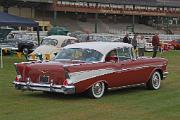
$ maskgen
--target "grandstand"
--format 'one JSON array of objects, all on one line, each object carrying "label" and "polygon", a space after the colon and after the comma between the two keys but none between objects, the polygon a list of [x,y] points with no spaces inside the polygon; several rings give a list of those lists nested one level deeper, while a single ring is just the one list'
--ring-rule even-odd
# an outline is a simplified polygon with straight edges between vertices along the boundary
[{"label": "grandstand", "polygon": [[[180,23],[180,0],[17,0],[16,4],[9,6],[9,13],[12,14],[30,18],[40,21],[50,21],[52,25],[65,26],[72,31],[81,31],[105,33],[120,33],[124,32],[147,33],[152,33],[152,34],[157,32],[162,33],[179,33]],[[0,11],[3,11],[3,4],[0,3]]]}]

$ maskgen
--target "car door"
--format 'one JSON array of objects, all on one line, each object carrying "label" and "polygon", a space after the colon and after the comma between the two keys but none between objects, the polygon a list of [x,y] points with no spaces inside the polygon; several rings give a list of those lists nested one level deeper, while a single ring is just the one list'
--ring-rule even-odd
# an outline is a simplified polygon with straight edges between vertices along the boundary
[{"label": "car door", "polygon": [[128,85],[137,84],[141,83],[145,81],[145,77],[143,73],[144,69],[139,61],[135,59],[135,56],[134,56],[132,48],[128,48],[124,47],[125,48],[120,48],[117,50],[118,54],[118,58],[119,60],[117,64],[116,65],[116,66],[118,70],[118,81],[119,81],[118,85],[120,86],[124,86]]},{"label": "car door", "polygon": [[[107,62],[111,62],[111,64],[112,68],[116,71],[113,75],[112,78],[114,79],[111,81],[109,81],[112,86],[115,87],[123,86],[124,85],[129,84],[130,80],[131,81],[129,76],[128,75],[124,75],[128,73],[124,70],[127,68],[127,63],[128,65],[129,60],[131,60],[131,56],[128,53],[128,51],[124,51],[127,49],[123,48],[118,48],[116,49],[115,49],[111,51],[107,54],[106,59]],[[112,58],[111,54],[112,55],[111,53],[113,53],[116,52],[116,56],[117,60],[116,62],[114,58],[115,56],[114,54]]]}]

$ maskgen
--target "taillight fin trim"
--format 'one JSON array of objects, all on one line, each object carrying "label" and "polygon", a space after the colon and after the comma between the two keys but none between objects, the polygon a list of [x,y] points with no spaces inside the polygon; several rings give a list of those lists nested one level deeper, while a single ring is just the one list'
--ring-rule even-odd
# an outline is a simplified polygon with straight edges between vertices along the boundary
[{"label": "taillight fin trim", "polygon": [[65,79],[70,79],[70,77],[68,69],[65,67],[64,68],[64,73]]},{"label": "taillight fin trim", "polygon": [[14,63],[14,65],[17,75],[20,75],[20,73],[17,66],[18,63]]}]

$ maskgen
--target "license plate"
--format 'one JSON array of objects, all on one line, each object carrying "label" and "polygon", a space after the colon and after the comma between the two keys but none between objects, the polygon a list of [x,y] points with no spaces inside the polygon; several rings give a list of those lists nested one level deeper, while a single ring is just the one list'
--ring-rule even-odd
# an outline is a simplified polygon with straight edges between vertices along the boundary
[{"label": "license plate", "polygon": [[49,76],[40,76],[40,83],[45,83],[45,84],[49,83]]}]

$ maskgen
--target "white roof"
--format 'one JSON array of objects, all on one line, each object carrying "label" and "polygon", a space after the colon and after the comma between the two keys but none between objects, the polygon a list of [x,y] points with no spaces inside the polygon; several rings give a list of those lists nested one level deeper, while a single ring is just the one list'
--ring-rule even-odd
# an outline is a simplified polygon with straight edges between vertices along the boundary
[{"label": "white roof", "polygon": [[128,47],[132,47],[132,45],[127,43],[117,42],[84,42],[80,43],[77,43],[68,45],[65,47],[63,48],[77,48],[88,49],[92,49],[98,51],[104,55],[105,55],[112,50],[118,48]]}]

